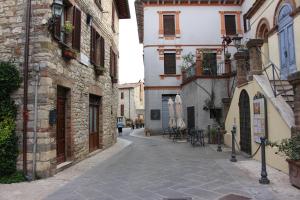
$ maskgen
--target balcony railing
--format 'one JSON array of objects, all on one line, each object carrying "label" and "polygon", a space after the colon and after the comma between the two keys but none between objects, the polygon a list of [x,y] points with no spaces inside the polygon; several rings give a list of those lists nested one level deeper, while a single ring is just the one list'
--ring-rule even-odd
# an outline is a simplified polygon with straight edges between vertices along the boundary
[{"label": "balcony railing", "polygon": [[236,66],[235,61],[228,60],[225,62],[220,62],[215,66],[206,67],[204,66],[198,66],[195,64],[182,71],[183,77],[183,83],[195,78],[220,78],[224,77],[225,78],[233,75],[236,71]]}]

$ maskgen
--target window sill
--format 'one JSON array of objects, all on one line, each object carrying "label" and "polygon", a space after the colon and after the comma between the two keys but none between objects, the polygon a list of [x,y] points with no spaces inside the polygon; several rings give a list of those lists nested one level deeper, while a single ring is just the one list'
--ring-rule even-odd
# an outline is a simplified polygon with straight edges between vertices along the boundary
[{"label": "window sill", "polygon": [[162,74],[160,75],[159,75],[161,80],[165,80],[163,79],[169,77],[174,77],[178,80],[180,80],[181,76],[181,74]]},{"label": "window sill", "polygon": [[169,35],[171,36],[164,35],[160,35],[159,37],[160,39],[169,40],[174,40],[181,37],[179,36],[181,35]]}]

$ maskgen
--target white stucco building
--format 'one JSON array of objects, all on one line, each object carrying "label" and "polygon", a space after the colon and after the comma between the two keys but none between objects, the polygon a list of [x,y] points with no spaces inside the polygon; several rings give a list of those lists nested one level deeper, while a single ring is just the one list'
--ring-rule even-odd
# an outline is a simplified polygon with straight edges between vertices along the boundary
[{"label": "white stucco building", "polygon": [[[136,0],[137,21],[139,29],[139,36],[140,42],[144,44],[145,86],[145,128],[152,132],[158,132],[168,127],[168,115],[167,100],[177,94],[181,94],[183,99],[185,120],[189,126],[203,128],[214,121],[210,119],[210,112],[203,110],[205,100],[211,97],[198,85],[203,83],[206,90],[210,93],[215,87],[216,101],[216,107],[222,108],[222,98],[226,97],[229,92],[226,85],[229,81],[231,84],[232,70],[226,72],[224,62],[224,53],[222,43],[224,35],[234,35],[239,34],[241,37],[243,33],[242,1],[225,1],[221,0],[211,1],[168,1]],[[197,65],[192,69],[187,69],[189,75],[191,72],[195,79],[184,78],[181,71],[181,67],[183,60],[183,56],[192,53],[197,59]],[[232,53],[236,51],[235,47],[229,46],[228,51]],[[207,66],[202,66],[204,59],[208,62]],[[197,67],[202,71],[196,70]],[[197,101],[200,96],[201,100]],[[217,80],[218,84],[214,84]]]},{"label": "white stucco building", "polygon": [[144,121],[144,83],[140,81],[140,82],[135,83],[131,83],[119,84],[118,87],[119,91],[118,100],[118,117],[124,117],[133,121],[137,119]]}]

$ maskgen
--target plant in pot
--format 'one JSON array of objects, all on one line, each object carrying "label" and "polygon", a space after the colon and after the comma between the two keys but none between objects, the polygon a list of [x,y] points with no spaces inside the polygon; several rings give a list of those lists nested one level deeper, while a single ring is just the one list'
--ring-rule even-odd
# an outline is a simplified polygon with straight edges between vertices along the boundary
[{"label": "plant in pot", "polygon": [[65,21],[63,28],[64,28],[64,33],[68,34],[72,33],[72,32],[74,28],[73,24],[69,21]]},{"label": "plant in pot", "polygon": [[187,75],[187,69],[191,67],[192,66],[194,66],[196,62],[195,61],[195,54],[194,56],[191,52],[187,54],[182,56],[183,62],[182,60],[181,69],[182,75],[184,79],[188,77],[186,77]]},{"label": "plant in pot", "polygon": [[298,188],[300,188],[300,134],[297,135],[287,139],[283,139],[279,144],[269,142],[270,147],[277,147],[279,152],[275,152],[281,154],[287,157],[287,161],[289,165],[289,172],[290,180],[291,184]]}]

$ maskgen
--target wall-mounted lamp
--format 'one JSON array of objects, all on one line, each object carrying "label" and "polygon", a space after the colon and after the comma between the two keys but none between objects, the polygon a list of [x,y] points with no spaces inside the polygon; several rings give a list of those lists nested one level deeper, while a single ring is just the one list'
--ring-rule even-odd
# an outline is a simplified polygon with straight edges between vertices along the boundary
[{"label": "wall-mounted lamp", "polygon": [[53,16],[58,17],[60,17],[62,15],[64,4],[63,5],[63,0],[54,0],[51,6],[52,8],[52,10]]},{"label": "wall-mounted lamp", "polygon": [[87,14],[86,23],[87,25],[91,26],[92,24],[93,17],[89,14]]}]

